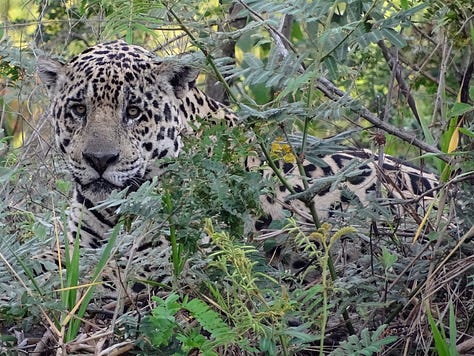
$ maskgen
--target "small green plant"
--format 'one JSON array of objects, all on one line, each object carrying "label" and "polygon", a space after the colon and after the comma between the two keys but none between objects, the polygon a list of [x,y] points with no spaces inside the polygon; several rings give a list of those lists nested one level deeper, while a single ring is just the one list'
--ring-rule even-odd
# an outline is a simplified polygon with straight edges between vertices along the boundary
[{"label": "small green plant", "polygon": [[[5,257],[0,252],[0,260],[9,267],[11,272],[26,291],[25,300],[35,300],[43,317],[48,322],[56,337],[60,338],[66,343],[73,340],[79,333],[82,321],[93,295],[96,285],[100,283],[101,274],[113,254],[112,250],[121,227],[119,223],[114,229],[107,244],[96,261],[93,274],[84,278],[81,266],[86,265],[91,261],[84,263],[84,256],[82,256],[78,238],[71,247],[67,244],[66,230],[61,234],[56,231],[56,250],[51,254],[38,252],[38,260],[29,261],[11,250],[12,256],[20,267],[20,271],[16,272]],[[40,272],[44,273],[43,269],[47,269],[50,275],[48,281],[43,281]],[[59,292],[60,303],[57,303],[56,297]],[[39,269],[34,266],[39,263],[43,266]],[[90,281],[85,284],[81,277]],[[66,217],[63,213],[64,227]],[[48,288],[57,288],[59,283],[59,288],[54,290]],[[44,245],[39,247],[44,249]]]},{"label": "small green plant", "polygon": [[338,348],[330,353],[330,356],[364,355],[369,356],[382,352],[384,347],[391,344],[397,340],[397,336],[389,336],[383,337],[382,335],[387,325],[380,325],[375,331],[371,331],[366,328],[361,331],[360,336],[352,335],[348,337],[348,340],[342,342]]},{"label": "small green plant", "polygon": [[[184,355],[194,349],[198,349],[203,355],[210,356],[218,355],[215,351],[217,348],[232,345],[236,340],[237,336],[233,330],[226,324],[221,315],[209,307],[206,303],[199,299],[195,299],[189,300],[186,296],[182,302],[176,293],[172,293],[164,299],[153,297],[156,306],[150,315],[144,320],[142,330],[146,336],[151,345],[157,348],[164,347],[168,347],[179,342],[180,346],[174,346],[174,355]],[[186,312],[190,314],[187,320],[179,320],[184,317]],[[203,330],[211,335],[207,338],[202,335]],[[171,353],[172,348],[167,349]],[[162,352],[167,352],[162,348]]]},{"label": "small green plant", "polygon": [[171,258],[173,266],[174,274],[175,278],[180,274],[184,266],[186,260],[183,249],[183,245],[178,242],[176,231],[176,227],[173,221],[174,216],[172,198],[170,193],[166,193],[163,197],[166,213],[168,213],[169,233],[169,238],[171,245]]},{"label": "small green plant", "polygon": [[[333,290],[333,282],[337,279],[331,257],[331,252],[333,247],[343,236],[355,233],[356,229],[352,227],[344,227],[331,234],[331,225],[327,223],[323,223],[320,228],[308,235],[301,230],[295,220],[290,220],[291,228],[292,233],[296,233],[295,241],[298,246],[308,254],[308,258],[312,260],[316,260],[321,268],[321,282],[322,304],[320,326],[321,332],[320,345],[320,355],[324,355],[324,345],[326,326],[328,321],[330,306],[332,306],[329,301]],[[349,330],[352,330],[352,325],[347,315],[344,310],[343,315]]]},{"label": "small green plant", "polygon": [[426,313],[433,337],[435,343],[435,347],[436,351],[439,356],[456,356],[459,354],[456,348],[456,337],[457,333],[456,328],[456,318],[454,314],[454,307],[451,301],[449,304],[449,340],[445,333],[443,323],[439,328],[430,311],[429,306],[426,307]]},{"label": "small green plant", "polygon": [[[61,330],[65,330],[64,341],[67,342],[72,341],[77,335],[80,329],[81,323],[97,286],[100,282],[102,273],[113,255],[113,250],[118,235],[122,226],[119,222],[114,228],[107,243],[100,256],[97,263],[92,276],[87,278],[91,281],[87,283],[79,283],[80,279],[80,268],[82,259],[79,243],[79,238],[75,239],[73,246],[65,245],[65,255],[66,279],[61,281],[61,289],[59,290],[66,313],[62,315],[61,322]],[[78,291],[83,291],[79,295]],[[67,241],[66,235],[64,240]]]}]

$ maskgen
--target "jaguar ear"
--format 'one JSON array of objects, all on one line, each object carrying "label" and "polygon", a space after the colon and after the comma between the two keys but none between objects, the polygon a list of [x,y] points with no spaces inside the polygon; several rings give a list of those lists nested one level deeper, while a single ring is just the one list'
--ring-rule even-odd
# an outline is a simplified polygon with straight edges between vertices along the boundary
[{"label": "jaguar ear", "polygon": [[180,98],[184,97],[190,89],[191,90],[195,85],[196,79],[199,73],[198,69],[189,65],[173,62],[160,62],[160,76],[164,76],[166,80],[170,83],[177,97]]},{"label": "jaguar ear", "polygon": [[56,85],[59,77],[63,70],[64,64],[58,61],[45,57],[39,57],[37,64],[37,71],[41,80],[46,86],[49,92],[52,92]]}]

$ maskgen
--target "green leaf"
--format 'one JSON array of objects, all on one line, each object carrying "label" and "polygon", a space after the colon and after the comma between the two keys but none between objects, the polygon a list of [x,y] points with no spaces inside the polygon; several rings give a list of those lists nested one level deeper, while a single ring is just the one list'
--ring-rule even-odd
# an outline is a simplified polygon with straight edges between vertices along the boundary
[{"label": "green leaf", "polygon": [[433,336],[435,343],[436,350],[439,356],[451,356],[449,352],[449,349],[445,337],[437,326],[435,321],[433,318],[429,309],[426,309],[426,312],[430,326]]},{"label": "green leaf", "polygon": [[387,325],[380,325],[377,330],[371,332],[368,328],[361,330],[360,339],[358,336],[354,335],[349,336],[347,340],[340,343],[340,346],[335,350],[328,355],[335,356],[358,355],[373,355],[381,352],[385,346],[390,344],[396,341],[398,337],[390,336],[380,339],[380,336],[385,329]]},{"label": "green leaf", "polygon": [[72,182],[61,179],[57,179],[56,182],[56,186],[60,192],[64,194],[68,194],[71,188],[71,183]]},{"label": "green leaf", "polygon": [[433,144],[434,140],[434,138],[431,131],[429,125],[424,121],[426,120],[421,119],[420,122],[425,140],[428,144]]},{"label": "green leaf", "polygon": [[379,31],[381,31],[382,35],[390,41],[390,43],[399,48],[404,48],[407,44],[405,40],[400,33],[397,32],[391,28],[383,28]]},{"label": "green leaf", "polygon": [[465,103],[457,102],[449,109],[447,116],[450,117],[455,117],[463,115],[473,110],[474,110],[474,106]]},{"label": "green leaf", "polygon": [[[108,241],[104,249],[101,254],[93,275],[91,281],[93,284],[99,281],[103,271],[112,256],[112,250],[115,245],[116,239],[123,224],[119,223],[113,228]],[[89,303],[93,297],[96,285],[93,285],[85,288],[86,294],[78,311],[77,312],[77,318],[72,319],[70,327],[68,331],[68,335],[73,338],[77,335],[82,319],[86,312],[89,306]],[[77,255],[77,260],[79,257],[79,246],[76,251],[76,246],[74,246],[73,256],[74,260],[73,263],[79,264],[79,260],[76,261],[76,253]],[[74,274],[72,277],[75,278]]]},{"label": "green leaf", "polygon": [[382,246],[382,251],[381,262],[385,269],[386,270],[392,267],[395,262],[397,261],[398,257],[396,254],[392,254],[385,246]]},{"label": "green leaf", "polygon": [[190,312],[198,321],[204,329],[210,333],[216,340],[220,344],[228,344],[232,343],[235,339],[236,335],[223,320],[219,314],[213,310],[205,303],[199,299],[195,298],[189,302],[183,302],[182,306]]},{"label": "green leaf", "polygon": [[334,79],[338,78],[338,68],[337,63],[333,56],[330,56],[325,59],[324,63],[328,71],[329,75],[332,79]]},{"label": "green leaf", "polygon": [[286,328],[285,333],[286,335],[290,336],[295,339],[298,340],[298,344],[305,343],[309,343],[314,342],[320,339],[320,336],[318,336],[310,334],[306,331],[300,331],[293,327],[291,327],[287,329]]},{"label": "green leaf", "polygon": [[456,346],[457,335],[456,324],[456,318],[454,310],[454,307],[452,302],[450,302],[449,305],[449,352],[450,356],[454,356],[458,355],[458,352]]},{"label": "green leaf", "polygon": [[[474,97],[474,85],[471,85],[469,88],[469,97],[472,98]],[[474,35],[474,29],[471,29],[471,33],[473,33]]]},{"label": "green leaf", "polygon": [[270,355],[276,355],[276,348],[275,341],[270,337],[263,337],[260,341],[260,351]]},{"label": "green leaf", "polygon": [[460,133],[461,133],[469,137],[474,137],[474,132],[466,128],[462,127],[459,128]]},{"label": "green leaf", "polygon": [[372,43],[376,43],[381,40],[383,39],[383,35],[381,31],[379,30],[373,30],[367,33],[366,33],[358,38],[358,40],[362,48],[366,48],[367,47]]},{"label": "green leaf", "polygon": [[176,293],[172,293],[164,300],[158,297],[152,297],[153,301],[156,303],[156,307],[152,310],[152,314],[146,317],[143,322],[143,332],[150,338],[151,342],[155,347],[166,346],[171,342],[179,329],[179,325],[175,318],[176,313],[181,309],[181,307],[178,301],[179,297]]}]

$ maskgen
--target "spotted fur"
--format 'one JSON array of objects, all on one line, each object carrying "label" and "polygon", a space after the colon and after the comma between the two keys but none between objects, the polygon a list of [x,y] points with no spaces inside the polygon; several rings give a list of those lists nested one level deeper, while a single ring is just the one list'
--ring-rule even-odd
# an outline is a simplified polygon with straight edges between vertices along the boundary
[{"label": "spotted fur", "polygon": [[[388,205],[395,214],[400,217],[407,214],[418,214],[418,208],[424,209],[432,199],[439,181],[435,174],[421,171],[417,168],[388,155],[383,155],[383,162],[379,165],[379,157],[368,150],[349,149],[318,157],[324,164],[316,165],[306,160],[302,164],[307,181],[310,187],[308,195],[303,195],[299,199],[293,198],[284,185],[278,181],[271,193],[261,196],[261,203],[265,213],[256,224],[257,230],[265,228],[274,220],[280,220],[287,216],[285,210],[291,212],[297,219],[312,221],[310,210],[303,201],[312,198],[312,203],[319,218],[325,220],[343,215],[351,209],[357,209],[377,200],[376,194],[377,182],[380,182],[382,195],[380,199],[382,204]],[[277,159],[276,164],[294,190],[294,194],[302,193],[304,189],[303,180],[295,163]],[[251,168],[262,167],[263,176],[268,179],[273,179],[274,171],[266,165],[265,161],[257,158],[248,158],[247,165]],[[330,179],[325,183],[311,187],[323,177],[330,178],[348,168],[359,172],[355,175],[346,172],[347,177],[340,182]],[[335,182],[338,189],[334,189]]]}]

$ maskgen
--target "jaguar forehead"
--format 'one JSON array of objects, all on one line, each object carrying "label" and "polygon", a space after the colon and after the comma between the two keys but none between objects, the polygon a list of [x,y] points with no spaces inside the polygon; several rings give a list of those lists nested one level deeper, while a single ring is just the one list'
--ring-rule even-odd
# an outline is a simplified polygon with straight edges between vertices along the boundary
[{"label": "jaguar forehead", "polygon": [[[72,86],[65,83],[65,89],[72,100],[82,100],[87,99],[92,103],[100,105],[104,102],[109,102],[116,105],[124,100],[130,99],[133,96],[131,88],[141,86],[139,78],[132,79],[125,79],[131,75],[132,71],[127,69],[122,69],[119,65],[113,64],[107,64],[107,66],[103,66],[90,71],[80,72],[75,71],[74,67],[69,68],[67,76],[75,79],[76,84]],[[151,73],[148,77],[152,77]]]}]

